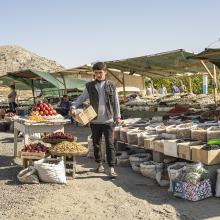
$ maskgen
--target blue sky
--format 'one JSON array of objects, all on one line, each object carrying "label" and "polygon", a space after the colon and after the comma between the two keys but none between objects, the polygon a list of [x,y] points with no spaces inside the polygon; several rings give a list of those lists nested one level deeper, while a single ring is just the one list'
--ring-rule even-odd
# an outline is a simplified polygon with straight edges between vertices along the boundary
[{"label": "blue sky", "polygon": [[[194,52],[200,52],[211,43],[220,37],[219,23],[220,19],[220,1],[216,0],[115,0],[23,0],[0,0],[0,45],[18,45],[42,56],[55,60],[66,67],[74,67],[82,64],[94,62],[100,60],[112,60],[138,56],[182,48]],[[220,43],[213,46],[220,46]]]}]

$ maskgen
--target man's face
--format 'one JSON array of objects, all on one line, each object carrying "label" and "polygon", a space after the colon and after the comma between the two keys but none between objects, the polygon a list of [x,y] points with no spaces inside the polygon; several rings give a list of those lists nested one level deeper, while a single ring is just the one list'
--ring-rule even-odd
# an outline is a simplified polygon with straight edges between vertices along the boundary
[{"label": "man's face", "polygon": [[100,80],[105,80],[106,75],[106,71],[104,70],[94,70],[95,75],[95,79]]}]

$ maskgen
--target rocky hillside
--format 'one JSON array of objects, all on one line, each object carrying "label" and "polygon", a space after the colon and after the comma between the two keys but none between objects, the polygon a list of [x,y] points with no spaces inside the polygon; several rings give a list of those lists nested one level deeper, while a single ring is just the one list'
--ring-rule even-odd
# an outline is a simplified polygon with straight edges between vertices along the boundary
[{"label": "rocky hillside", "polygon": [[16,46],[0,46],[0,75],[4,75],[8,72],[18,71],[21,70],[30,69],[49,72],[53,72],[58,71],[64,69],[64,67],[58,64],[54,61],[39,56],[20,47]]}]

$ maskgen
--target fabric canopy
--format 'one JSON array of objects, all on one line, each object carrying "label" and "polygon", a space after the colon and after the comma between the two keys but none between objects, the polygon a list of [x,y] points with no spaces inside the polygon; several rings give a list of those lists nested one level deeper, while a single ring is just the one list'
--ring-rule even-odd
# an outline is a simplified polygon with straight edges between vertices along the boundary
[{"label": "fabric canopy", "polygon": [[208,48],[206,49],[202,52],[196,55],[192,56],[193,60],[194,59],[206,60],[214,64],[220,69],[220,51],[219,47],[218,49],[211,49]]},{"label": "fabric canopy", "polygon": [[136,73],[148,76],[152,78],[171,77],[189,75],[201,73],[201,74],[205,72],[204,68],[199,61],[189,58],[195,55],[194,53],[188,52],[182,49],[171,51],[168,52],[151,55],[144,56],[132,58],[122,60],[108,61],[106,63],[108,67],[130,72],[130,74]]},{"label": "fabric canopy", "polygon": [[10,86],[11,84],[15,84],[17,89],[25,90],[35,88],[40,90],[49,89],[56,89],[61,90],[70,89],[74,89],[76,88],[81,90],[85,88],[86,80],[78,79],[71,77],[56,77],[54,76],[50,73],[37,71],[35,70],[24,70],[22,71],[14,72],[10,72],[6,75],[0,77],[0,81],[2,81],[2,85]]}]

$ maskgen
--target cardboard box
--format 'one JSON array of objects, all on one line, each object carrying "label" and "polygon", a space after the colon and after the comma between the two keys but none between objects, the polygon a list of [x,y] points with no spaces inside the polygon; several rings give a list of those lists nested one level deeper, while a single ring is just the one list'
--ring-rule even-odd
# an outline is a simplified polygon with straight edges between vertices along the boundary
[{"label": "cardboard box", "polygon": [[159,138],[159,136],[157,135],[153,135],[145,139],[144,140],[144,148],[147,149],[153,150],[154,148],[153,142],[154,140],[158,140]]},{"label": "cardboard box", "polygon": [[78,114],[74,117],[74,121],[75,120],[80,123],[84,125],[88,124],[91,121],[97,116],[97,114],[93,108],[94,107],[90,106],[82,112]]},{"label": "cardboard box", "polygon": [[211,165],[218,164],[220,163],[220,149],[212,150],[209,151],[201,149],[203,148],[203,145],[197,148],[193,148],[192,151],[192,160],[195,161],[199,161],[207,165]]},{"label": "cardboard box", "polygon": [[193,141],[189,142],[185,142],[179,143],[177,144],[178,148],[178,157],[186,160],[192,160],[192,148],[194,148],[199,147],[197,146],[203,142],[200,141]]},{"label": "cardboard box", "polygon": [[153,141],[154,151],[164,153],[164,140],[155,140]]}]

